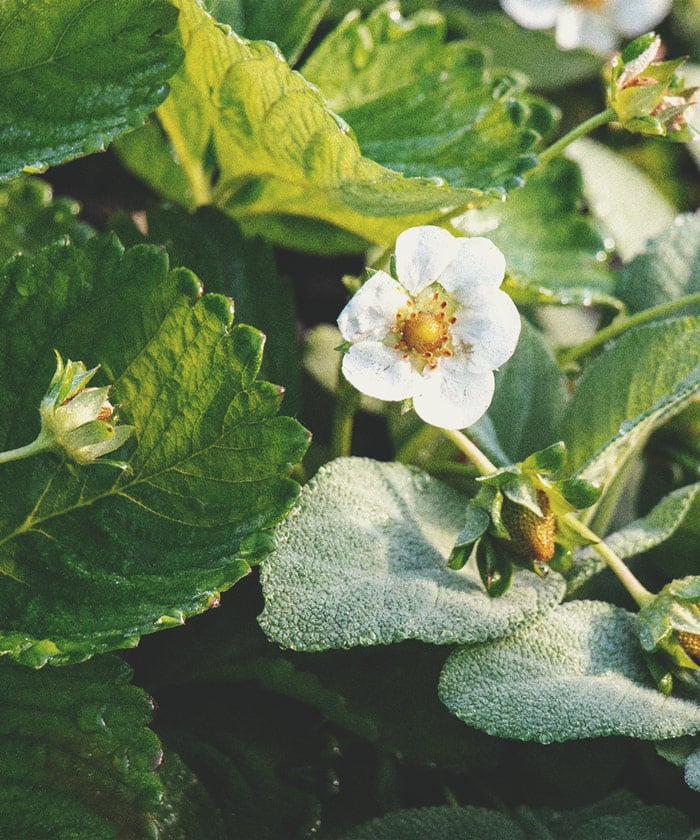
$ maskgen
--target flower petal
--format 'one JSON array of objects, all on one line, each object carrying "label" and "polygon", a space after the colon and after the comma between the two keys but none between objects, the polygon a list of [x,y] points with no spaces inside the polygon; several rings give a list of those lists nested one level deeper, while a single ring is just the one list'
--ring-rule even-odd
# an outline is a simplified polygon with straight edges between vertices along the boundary
[{"label": "flower petal", "polygon": [[500,0],[501,8],[520,25],[530,29],[545,29],[554,26],[558,14],[563,6],[563,0]]},{"label": "flower petal", "polygon": [[366,341],[353,345],[343,358],[342,365],[343,374],[356,389],[369,396],[388,401],[402,400],[414,395],[421,386],[422,377],[413,367],[408,359],[403,359],[400,353],[378,341]]},{"label": "flower petal", "polygon": [[608,9],[599,12],[585,9],[579,6],[572,5],[565,7],[557,17],[555,36],[557,45],[563,49],[588,48],[597,53],[607,55],[613,52],[617,45],[618,37],[614,21]]},{"label": "flower petal", "polygon": [[468,309],[457,313],[457,320],[450,330],[452,338],[470,347],[468,367],[473,372],[496,369],[513,354],[518,342],[521,328],[520,316],[516,306],[506,292],[498,290],[482,290],[474,295]]},{"label": "flower petal", "polygon": [[401,282],[410,293],[415,295],[439,278],[445,268],[454,258],[458,240],[442,228],[428,225],[415,227],[404,230],[397,238],[395,251],[396,271]]},{"label": "flower petal", "polygon": [[440,276],[440,284],[461,302],[466,303],[471,290],[478,287],[498,288],[502,283],[505,271],[505,257],[494,243],[483,237],[464,237],[456,240],[456,252],[453,260],[445,268]]},{"label": "flower petal", "polygon": [[405,305],[408,295],[399,283],[383,271],[378,271],[366,281],[341,312],[337,320],[342,336],[348,342],[368,340],[382,341],[395,323],[398,308]]},{"label": "flower petal", "polygon": [[648,31],[652,29],[666,17],[671,10],[672,0],[637,0],[633,3],[628,0],[612,0],[612,15],[618,30],[624,36],[630,38]]},{"label": "flower petal", "polygon": [[463,358],[455,357],[442,359],[434,370],[426,369],[423,375],[423,385],[421,390],[414,398],[414,407],[418,415],[426,422],[441,428],[460,429],[470,426],[484,414],[491,402],[495,387],[494,375],[489,371],[475,373],[465,367]]}]

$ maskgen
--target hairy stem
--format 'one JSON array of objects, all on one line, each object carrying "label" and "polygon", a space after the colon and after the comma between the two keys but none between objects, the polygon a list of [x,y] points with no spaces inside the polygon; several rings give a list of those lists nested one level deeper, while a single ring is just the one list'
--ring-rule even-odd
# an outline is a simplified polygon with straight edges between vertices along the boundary
[{"label": "hairy stem", "polygon": [[609,107],[608,108],[584,121],[539,154],[538,159],[538,166],[542,166],[561,153],[567,147],[576,140],[592,131],[617,119],[617,114],[613,108]]}]

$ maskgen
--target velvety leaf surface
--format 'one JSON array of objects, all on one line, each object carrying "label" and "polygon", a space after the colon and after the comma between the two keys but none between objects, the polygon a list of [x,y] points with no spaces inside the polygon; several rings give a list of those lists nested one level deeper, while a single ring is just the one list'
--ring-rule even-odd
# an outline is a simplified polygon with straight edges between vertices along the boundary
[{"label": "velvety leaf surface", "polygon": [[[605,540],[607,544],[622,560],[645,552],[669,539],[683,523],[696,500],[700,498],[700,483],[678,489],[669,494],[657,504],[646,517],[636,520],[617,532],[607,536]],[[589,546],[576,551],[574,566],[564,575],[567,579],[567,595],[577,594],[581,597],[580,589],[590,577],[606,567],[605,561]]]},{"label": "velvety leaf surface", "polygon": [[569,467],[581,477],[604,483],[610,480],[641,447],[655,428],[690,402],[700,387],[700,318],[680,318],[635,328],[626,333],[608,350],[592,362],[585,370],[567,407],[560,432],[569,449]]},{"label": "velvety leaf surface", "polygon": [[[247,234],[260,233],[269,239],[295,248],[325,253],[363,250],[369,240],[389,247],[401,230],[445,216],[453,208],[469,206],[486,198],[478,184],[449,187],[430,178],[408,178],[363,156],[352,131],[330,108],[317,89],[293,71],[267,42],[247,42],[216,24],[194,0],[178,0],[180,33],[186,50],[186,60],[171,82],[172,93],[157,112],[158,123],[124,137],[118,148],[127,165],[164,196],[192,209],[203,204],[213,204],[238,220]],[[508,143],[519,134],[516,126],[496,124],[496,131],[505,133]]]},{"label": "velvety leaf surface", "polygon": [[633,837],[643,840],[655,840],[661,836],[670,840],[684,840],[688,836],[689,822],[686,816],[673,808],[646,805],[627,792],[621,791],[591,806],[568,811],[555,811],[544,808],[518,808],[512,815],[473,806],[461,807],[447,806],[397,811],[372,821],[341,835],[341,840],[424,840],[429,837],[444,840],[463,840],[471,837],[489,840],[544,838],[551,840],[628,840]]},{"label": "velvety leaf surface", "polygon": [[600,143],[585,137],[578,140],[566,149],[566,156],[578,164],[582,172],[585,198],[593,215],[605,232],[606,246],[616,251],[623,260],[627,261],[644,250],[647,240],[662,233],[673,221],[676,214],[674,207],[662,194],[652,179],[639,168],[622,156]]},{"label": "velvety leaf surface", "polygon": [[467,212],[455,225],[469,235],[484,235],[496,243],[506,257],[508,276],[505,288],[518,303],[599,304],[620,306],[612,296],[614,292],[614,277],[608,265],[606,246],[600,232],[590,214],[582,209],[583,184],[579,168],[571,161],[555,158],[542,171],[533,174],[523,189],[509,195],[504,203]]},{"label": "velvety leaf surface", "polygon": [[494,642],[461,648],[449,657],[440,680],[440,697],[450,710],[466,723],[500,737],[539,741],[543,743],[573,739],[621,735],[645,739],[673,738],[700,731],[700,704],[671,696],[665,697],[656,689],[645,665],[636,635],[634,615],[603,602],[582,601],[565,604],[552,611],[541,621]]},{"label": "velvety leaf surface", "polygon": [[330,0],[208,0],[205,7],[218,21],[230,25],[232,29],[244,37],[253,40],[266,40],[274,42],[279,48],[290,65],[294,64],[316,29],[330,5]]},{"label": "velvety leaf surface", "polygon": [[38,178],[20,177],[0,186],[0,264],[18,252],[33,252],[41,247],[66,236],[76,243],[80,243],[93,234],[92,228],[78,219],[80,205],[74,200],[64,197],[54,199],[51,186]]},{"label": "velvety leaf surface", "polygon": [[182,622],[186,616],[206,609],[269,549],[269,537],[260,533],[277,523],[298,496],[298,485],[288,477],[289,465],[301,459],[309,435],[291,418],[275,418],[280,398],[279,387],[257,380],[264,337],[250,326],[232,326],[232,302],[218,295],[203,295],[198,279],[184,268],[169,272],[166,252],[153,246],[138,246],[126,252],[114,236],[90,239],[82,249],[57,244],[32,257],[17,257],[0,277],[0,381],[6,398],[0,406],[0,438],[8,448],[29,442],[38,430],[37,406],[53,372],[52,348],[58,347],[65,356],[103,365],[98,377],[114,386],[113,396],[123,420],[136,426],[136,435],[123,449],[130,468],[123,472],[104,464],[76,469],[49,455],[4,464],[0,529],[5,574],[0,577],[1,650],[30,665],[84,658],[97,651],[134,644],[139,635]]},{"label": "velvety leaf surface", "polygon": [[300,71],[326,95],[329,107],[349,122],[365,155],[386,166],[412,176],[440,176],[453,186],[509,189],[523,184],[523,173],[535,166],[536,159],[532,153],[542,133],[550,132],[555,118],[553,110],[540,100],[524,97],[524,78],[488,67],[482,50],[465,41],[445,42],[445,21],[439,12],[424,10],[407,19],[400,16],[398,2],[385,3],[363,20],[359,12],[350,15],[317,47]]},{"label": "velvety leaf surface", "polygon": [[[620,297],[627,305],[631,312],[636,312],[692,294],[700,292],[700,212],[678,216],[672,225],[650,243],[644,252],[622,267],[619,273],[617,289]],[[700,304],[695,304],[695,312],[700,311]]]},{"label": "velvety leaf surface", "polygon": [[0,664],[0,741],[0,824],[5,837],[54,837],[107,838],[152,836],[152,815],[163,797],[163,786],[156,771],[162,756],[157,736],[147,728],[154,707],[145,692],[129,684],[130,670],[120,659],[101,656],[87,664],[60,669],[48,668],[38,672],[5,661]]},{"label": "velvety leaf surface", "polygon": [[462,525],[467,498],[423,473],[400,464],[386,464],[359,458],[337,460],[323,468],[304,490],[300,504],[277,533],[279,547],[263,566],[261,576],[266,605],[259,622],[270,639],[286,647],[308,651],[357,645],[387,644],[412,638],[437,644],[483,640],[498,637],[552,609],[562,596],[562,580],[554,573],[545,582],[528,572],[517,576],[507,598],[492,599],[485,593],[473,563],[458,572],[446,568],[447,559]]},{"label": "velvety leaf surface", "polygon": [[164,0],[62,0],[58,3],[47,3],[40,0],[5,0],[0,11],[0,180],[20,173],[25,168],[40,170],[76,157],[105,149],[115,136],[138,125],[165,99],[168,91],[166,83],[182,59],[182,52],[170,34],[176,22],[176,10]]}]

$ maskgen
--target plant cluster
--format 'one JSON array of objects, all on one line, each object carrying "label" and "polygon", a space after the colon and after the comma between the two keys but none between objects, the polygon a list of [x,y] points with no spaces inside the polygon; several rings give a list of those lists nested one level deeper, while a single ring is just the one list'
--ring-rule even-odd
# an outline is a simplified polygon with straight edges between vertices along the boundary
[{"label": "plant cluster", "polygon": [[700,829],[700,243],[697,92],[700,70],[700,8],[695,0],[478,0],[362,0],[356,4],[326,0],[5,0],[0,14],[0,836],[11,838],[237,838],[690,837]]}]

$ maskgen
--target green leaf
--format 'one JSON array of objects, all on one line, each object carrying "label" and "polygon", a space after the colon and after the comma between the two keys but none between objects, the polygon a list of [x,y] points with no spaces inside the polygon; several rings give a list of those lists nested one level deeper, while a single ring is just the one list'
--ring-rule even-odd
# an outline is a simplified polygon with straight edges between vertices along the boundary
[{"label": "green leaf", "polygon": [[488,411],[488,415],[498,436],[498,440],[513,462],[520,461],[534,452],[553,444],[557,439],[557,429],[565,404],[565,379],[540,334],[527,321],[523,321],[519,342],[514,354],[502,367],[496,375],[496,391]]},{"label": "green leaf", "polygon": [[664,696],[656,690],[646,668],[637,639],[634,616],[622,609],[600,602],[585,601],[562,605],[536,623],[495,642],[460,648],[447,659],[440,681],[440,696],[449,709],[466,723],[500,737],[550,742],[618,735],[646,739],[672,738],[700,731],[700,706],[692,701]]},{"label": "green leaf", "polygon": [[[623,560],[643,553],[666,541],[680,528],[696,500],[700,500],[700,482],[672,492],[660,501],[648,515],[631,523],[619,531],[607,536],[605,540],[609,547]],[[592,548],[586,547],[578,550],[575,555],[575,563],[566,575],[567,581],[567,596],[576,593],[577,597],[582,597],[585,590],[580,590],[591,577],[604,569],[607,565]]]},{"label": "green leaf", "polygon": [[329,107],[350,123],[364,154],[384,165],[410,176],[440,176],[453,186],[510,189],[524,184],[523,174],[535,166],[534,149],[542,134],[551,131],[555,120],[554,109],[539,100],[524,95],[525,78],[487,67],[483,51],[467,41],[445,42],[445,20],[438,12],[424,10],[407,19],[400,16],[398,2],[384,3],[364,20],[358,12],[349,15],[313,52],[301,69],[305,77],[318,86],[327,98]]},{"label": "green leaf", "polygon": [[578,164],[582,172],[585,198],[593,215],[605,231],[606,247],[617,252],[623,260],[628,261],[643,250],[648,239],[661,233],[672,223],[676,212],[674,208],[659,191],[653,181],[636,166],[617,153],[599,143],[588,138],[581,138],[567,148],[566,156]]},{"label": "green leaf", "polygon": [[645,804],[626,791],[620,791],[590,806],[562,812],[544,808],[521,807],[510,813],[469,806],[463,807],[447,806],[395,811],[342,834],[339,840],[423,840],[428,837],[443,840],[462,840],[473,837],[482,840],[524,840],[528,838],[546,838],[554,840],[628,840],[632,837],[642,840],[654,840],[659,837],[669,840],[686,840],[690,828],[688,818],[681,812],[669,807]]},{"label": "green leaf", "polygon": [[286,647],[306,651],[358,645],[388,644],[412,638],[438,644],[496,638],[550,610],[561,596],[561,580],[555,573],[544,582],[529,572],[518,574],[508,596],[494,603],[485,592],[472,563],[459,572],[447,568],[447,561],[463,522],[467,499],[426,474],[399,464],[385,464],[365,459],[339,459],[323,468],[303,492],[300,506],[278,530],[279,549],[263,564],[261,577],[267,605],[259,620],[269,638]]},{"label": "green leaf", "polygon": [[[700,212],[678,216],[670,227],[649,243],[647,249],[621,268],[618,277],[617,293],[633,313],[679,299],[684,296],[700,292]],[[700,304],[695,303],[694,313],[700,312]]]},{"label": "green leaf", "polygon": [[0,664],[0,709],[2,748],[0,755],[0,824],[6,837],[88,837],[98,839],[151,836],[153,818],[164,792],[157,771],[162,755],[157,736],[147,728],[154,706],[144,691],[129,685],[130,669],[118,658],[100,657],[87,664],[61,669],[46,669],[36,672],[5,661]]},{"label": "green leaf", "polygon": [[162,0],[121,0],[118,4],[97,0],[66,0],[48,4],[39,0],[5,0],[0,13],[0,179],[17,175],[24,169],[41,170],[73,158],[105,149],[115,136],[138,125],[165,99],[168,89],[165,83],[182,59],[182,51],[169,34],[177,21],[172,5]]},{"label": "green leaf", "polygon": [[272,248],[259,238],[245,239],[234,221],[212,207],[204,207],[192,214],[174,206],[162,205],[150,209],[146,216],[148,235],[145,239],[127,216],[129,227],[123,215],[115,226],[113,219],[111,225],[123,241],[126,232],[131,245],[144,241],[165,245],[172,264],[186,266],[197,274],[207,291],[233,297],[237,321],[255,326],[267,336],[261,376],[285,387],[284,412],[291,415],[297,414],[300,403],[299,367],[295,355],[297,328],[291,284],[278,273]]},{"label": "green leaf", "polygon": [[274,42],[279,48],[290,65],[294,65],[330,6],[330,0],[208,0],[206,7],[210,14],[221,22],[227,24],[243,37],[253,40],[266,40]]},{"label": "green leaf", "polygon": [[407,178],[362,156],[353,132],[329,107],[318,90],[301,76],[292,72],[269,42],[247,42],[221,27],[201,9],[195,0],[178,0],[180,33],[187,50],[185,62],[171,81],[172,93],[157,112],[158,123],[123,137],[118,149],[126,164],[162,195],[190,209],[211,203],[238,220],[246,234],[258,233],[275,242],[322,253],[364,250],[367,240],[391,247],[401,229],[443,218],[453,209],[484,201],[490,196],[471,186],[450,188],[432,178]]},{"label": "green leaf", "polygon": [[577,476],[605,485],[638,452],[654,429],[690,402],[700,387],[700,367],[697,350],[700,339],[700,318],[684,318],[646,325],[630,330],[585,369],[563,418],[561,432],[569,451],[569,467]]},{"label": "green leaf", "polygon": [[543,170],[533,174],[523,189],[510,195],[503,204],[469,211],[455,223],[459,229],[471,235],[486,235],[501,249],[506,258],[509,277],[504,287],[518,303],[545,303],[588,306],[599,304],[621,308],[614,298],[614,277],[608,264],[608,253],[600,233],[589,213],[582,210],[583,184],[578,165],[564,159],[555,159]]},{"label": "green leaf", "polygon": [[17,580],[0,576],[1,650],[31,665],[80,659],[99,651],[134,644],[140,635],[171,626],[217,602],[218,594],[248,572],[260,531],[274,526],[297,498],[298,485],[288,477],[289,465],[299,461],[308,443],[308,435],[292,418],[275,418],[280,398],[279,387],[257,380],[264,337],[250,326],[232,326],[231,301],[218,295],[202,295],[199,280],[184,268],[169,272],[166,252],[153,246],[138,246],[126,252],[115,237],[91,238],[82,249],[60,244],[44,249],[35,258],[16,257],[0,277],[0,381],[5,398],[0,406],[0,439],[7,448],[27,442],[38,429],[38,402],[51,377],[54,346],[72,358],[103,366],[97,377],[114,384],[113,399],[124,421],[136,426],[135,439],[122,450],[130,465],[126,472],[99,465],[77,470],[49,455],[3,465],[0,535]]},{"label": "green leaf", "polygon": [[69,237],[75,243],[83,242],[93,234],[92,228],[78,219],[80,205],[75,201],[66,197],[53,198],[51,186],[38,178],[20,177],[0,186],[0,265],[15,254],[32,252],[63,237]]}]

